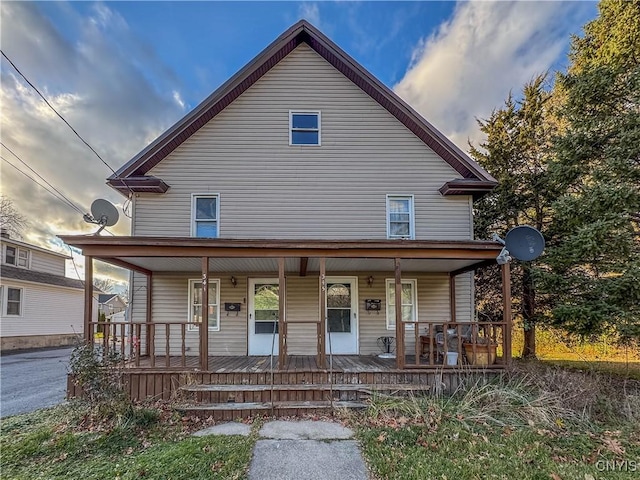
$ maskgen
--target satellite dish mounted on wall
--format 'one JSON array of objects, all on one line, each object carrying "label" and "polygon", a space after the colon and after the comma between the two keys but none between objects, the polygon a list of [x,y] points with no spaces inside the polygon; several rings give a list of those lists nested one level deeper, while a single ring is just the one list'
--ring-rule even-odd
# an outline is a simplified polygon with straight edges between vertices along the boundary
[{"label": "satellite dish mounted on wall", "polygon": [[102,199],[96,199],[91,206],[91,215],[85,214],[83,217],[86,222],[100,225],[100,228],[96,231],[94,235],[98,235],[105,227],[115,225],[119,218],[119,214],[115,206],[109,201]]},{"label": "satellite dish mounted on wall", "polygon": [[523,225],[511,229],[503,240],[496,234],[493,235],[493,240],[503,243],[504,247],[496,259],[498,264],[504,264],[508,262],[513,258],[523,261],[531,261],[539,257],[543,252],[545,245],[545,240],[541,233],[536,229],[530,226]]}]

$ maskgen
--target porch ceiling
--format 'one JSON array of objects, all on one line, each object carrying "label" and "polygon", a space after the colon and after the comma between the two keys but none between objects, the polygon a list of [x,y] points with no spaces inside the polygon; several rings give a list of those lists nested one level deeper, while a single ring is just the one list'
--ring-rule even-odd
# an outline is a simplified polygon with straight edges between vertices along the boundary
[{"label": "porch ceiling", "polygon": [[[115,257],[120,260],[154,272],[201,272],[201,257]],[[278,263],[277,258],[209,258],[209,268],[211,272],[245,273],[278,272]],[[364,259],[356,258],[327,258],[326,265],[327,272],[351,272],[394,271],[394,259],[368,258]],[[403,272],[450,272],[479,263],[476,260],[430,259],[401,260],[401,267]],[[285,272],[290,273],[300,273],[301,258],[286,258],[285,263]],[[307,273],[319,273],[319,258],[308,258]]]},{"label": "porch ceiling", "polygon": [[499,243],[486,241],[371,240],[278,240],[214,239],[163,237],[110,237],[88,236],[63,236],[59,237],[68,244],[82,249],[84,255],[129,268],[136,268],[143,271],[192,272],[201,270],[202,257],[210,257],[210,271],[241,273],[278,271],[277,258],[284,258],[286,272],[319,272],[319,258],[326,258],[326,271],[343,272],[394,271],[394,258],[400,258],[402,272],[459,272],[475,265],[485,265],[494,262],[502,247]]}]

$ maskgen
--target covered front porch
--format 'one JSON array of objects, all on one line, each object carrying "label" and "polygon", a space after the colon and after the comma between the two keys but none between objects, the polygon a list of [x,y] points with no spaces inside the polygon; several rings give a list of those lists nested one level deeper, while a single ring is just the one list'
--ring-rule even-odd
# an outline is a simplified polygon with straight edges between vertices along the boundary
[{"label": "covered front porch", "polygon": [[[492,241],[430,241],[398,240],[380,241],[238,240],[150,237],[73,237],[61,237],[66,242],[81,249],[86,257],[84,337],[88,342],[121,352],[126,366],[133,370],[217,372],[268,368],[270,372],[306,371],[343,371],[348,368],[383,371],[454,369],[499,369],[511,362],[510,274],[508,264],[502,266],[504,312],[502,322],[476,322],[456,287],[468,288],[470,271],[493,264],[502,246]],[[139,313],[130,322],[118,323],[92,321],[93,260],[104,261],[136,272],[136,289],[144,292],[144,309],[140,308],[140,296],[133,298]],[[199,288],[197,315],[192,316],[181,306],[173,312],[172,292],[184,293],[186,282]],[[272,286],[276,302],[269,307],[256,306],[257,287]],[[339,287],[350,296],[330,296]],[[263,350],[256,349],[255,338],[261,340]],[[389,349],[388,359],[377,357]],[[342,341],[354,342],[344,350]]]}]

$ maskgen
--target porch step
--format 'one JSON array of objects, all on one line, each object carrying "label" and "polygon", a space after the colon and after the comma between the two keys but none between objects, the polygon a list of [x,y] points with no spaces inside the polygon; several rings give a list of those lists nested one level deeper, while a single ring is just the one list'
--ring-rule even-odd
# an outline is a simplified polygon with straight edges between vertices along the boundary
[{"label": "porch step", "polygon": [[366,408],[367,404],[363,402],[353,401],[336,401],[332,402],[326,401],[279,401],[274,403],[268,402],[231,402],[223,403],[201,404],[174,405],[174,409],[181,411],[230,411],[253,410],[269,410],[273,408],[276,410],[287,409],[319,409],[340,408]]},{"label": "porch step", "polygon": [[232,385],[226,384],[222,385],[210,384],[195,384],[181,386],[180,390],[187,392],[250,392],[279,391],[340,391],[363,392],[396,391],[401,391],[405,392],[414,391],[426,391],[430,389],[429,385],[411,384],[304,384],[283,384],[273,385],[269,384],[251,385]]}]

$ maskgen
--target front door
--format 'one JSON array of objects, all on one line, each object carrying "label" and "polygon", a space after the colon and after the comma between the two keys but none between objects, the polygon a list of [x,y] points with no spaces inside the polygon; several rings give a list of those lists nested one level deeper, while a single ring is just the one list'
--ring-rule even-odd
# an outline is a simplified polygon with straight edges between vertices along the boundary
[{"label": "front door", "polygon": [[278,354],[279,350],[278,326],[279,312],[279,279],[268,278],[266,279],[249,279],[248,340],[248,355],[265,355]]},{"label": "front door", "polygon": [[326,284],[327,329],[325,345],[327,353],[340,354],[358,354],[357,287],[357,277],[327,277]]}]

